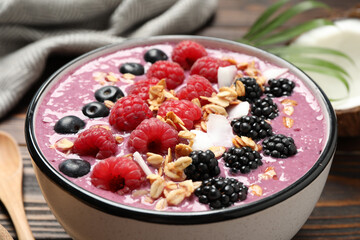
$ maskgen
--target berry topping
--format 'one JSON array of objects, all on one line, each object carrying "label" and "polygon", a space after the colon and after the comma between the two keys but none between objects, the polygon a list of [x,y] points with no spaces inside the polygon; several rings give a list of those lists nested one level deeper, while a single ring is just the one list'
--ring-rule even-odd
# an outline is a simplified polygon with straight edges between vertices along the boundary
[{"label": "berry topping", "polygon": [[143,65],[142,65],[138,63],[134,63],[130,62],[132,63],[125,63],[120,66],[120,72],[123,74],[128,73],[139,76],[144,74],[144,69]]},{"label": "berry topping", "polygon": [[222,155],[225,162],[225,166],[229,167],[233,173],[238,173],[239,171],[244,174],[248,173],[252,170],[257,168],[257,167],[262,165],[261,156],[257,151],[253,150],[249,147],[235,148],[237,147],[232,147]]},{"label": "berry topping", "polygon": [[147,51],[144,55],[144,59],[146,62],[155,63],[157,61],[163,60],[167,60],[168,58],[168,57],[162,50],[153,48]]},{"label": "berry topping", "polygon": [[251,106],[251,110],[252,114],[257,116],[262,117],[266,119],[273,119],[278,116],[278,108],[276,104],[277,103],[274,103],[272,99],[268,97],[261,99],[256,99],[252,105]]},{"label": "berry topping", "polygon": [[142,170],[135,161],[130,158],[126,157],[110,157],[99,162],[93,169],[91,177],[91,183],[98,188],[122,194],[138,188],[145,182],[145,176]]},{"label": "berry topping", "polygon": [[245,200],[247,197],[248,187],[242,183],[233,178],[228,178],[218,177],[216,178],[212,178],[204,181],[200,187],[195,190],[195,195],[199,198],[199,202],[204,204],[208,204],[211,209],[218,209],[225,208],[230,206],[236,202]]},{"label": "berry topping", "polygon": [[192,151],[189,156],[192,158],[192,162],[184,171],[187,177],[187,179],[191,179],[195,181],[204,180],[217,176],[220,174],[220,169],[218,166],[218,162],[213,152],[209,150],[204,151],[200,150],[196,151]]},{"label": "berry topping", "polygon": [[149,90],[151,86],[156,85],[159,81],[159,79],[155,78],[145,78],[147,79],[142,79],[137,82],[134,84],[132,86],[129,91],[129,94],[136,95],[143,99],[145,102],[148,98],[149,100]]},{"label": "berry topping", "polygon": [[59,170],[66,175],[73,178],[77,178],[85,175],[90,172],[91,166],[89,162],[79,159],[67,159],[59,164]]},{"label": "berry topping", "polygon": [[157,114],[160,116],[165,117],[167,113],[171,111],[175,113],[184,123],[186,128],[190,130],[193,126],[193,122],[201,118],[202,114],[201,109],[196,105],[190,101],[186,100],[176,100],[170,99],[161,104]]},{"label": "berry topping", "polygon": [[246,136],[251,138],[254,140],[262,139],[268,136],[272,136],[272,128],[270,124],[268,123],[262,118],[255,116],[243,116],[242,118],[231,120],[231,125],[235,134],[239,136]]},{"label": "berry topping", "polygon": [[111,110],[109,121],[110,125],[114,126],[117,130],[124,130],[126,131],[135,129],[144,119],[152,117],[153,115],[146,102],[138,96],[134,95],[130,95],[122,98],[117,101]]},{"label": "berry topping", "polygon": [[69,115],[71,116],[66,116],[62,118],[57,121],[54,127],[55,132],[63,134],[67,134],[76,133],[81,129],[85,127],[85,122],[79,118],[75,116]]},{"label": "berry topping", "polygon": [[140,123],[136,129],[132,131],[129,140],[129,146],[142,153],[152,152],[157,153],[166,153],[169,148],[173,148],[179,141],[178,137],[178,133],[173,127],[166,123],[156,118],[152,118],[144,120]]},{"label": "berry topping", "polygon": [[195,62],[191,68],[190,73],[192,75],[196,74],[204,77],[213,83],[217,83],[218,79],[217,78],[218,73],[218,68],[221,67],[225,67],[231,65],[228,61],[221,60],[216,58],[206,56],[201,58],[200,58]]},{"label": "berry topping", "polygon": [[207,56],[207,52],[203,46],[193,41],[188,40],[184,40],[177,44],[173,50],[172,55],[172,60],[180,64],[180,66],[186,70],[190,69],[194,62],[198,59],[202,57]]},{"label": "berry topping", "polygon": [[72,149],[73,152],[80,155],[87,155],[94,156],[98,159],[103,159],[111,156],[116,154],[117,148],[117,143],[115,139],[110,130],[103,128],[105,127],[95,126],[86,130],[79,134],[77,139],[75,140],[74,145]]},{"label": "berry topping", "polygon": [[288,79],[284,78],[279,78],[281,79],[270,79],[268,82],[268,86],[265,87],[265,92],[269,97],[273,97],[290,96],[295,86],[295,83],[292,81]]},{"label": "berry topping", "polygon": [[177,97],[180,99],[185,99],[190,101],[195,98],[199,99],[201,104],[204,105],[209,102],[208,101],[203,99],[200,99],[200,96],[211,97],[212,93],[215,92],[214,88],[213,88],[211,83],[205,78],[201,76],[197,75],[192,75],[188,77],[187,85],[183,88],[177,93]]},{"label": "berry topping", "polygon": [[106,100],[113,101],[111,102],[116,102],[119,98],[124,97],[124,93],[118,87],[114,86],[106,86],[96,90],[95,95],[96,100],[100,102],[104,102]]},{"label": "berry topping", "polygon": [[147,72],[147,77],[150,78],[154,77],[158,79],[166,79],[166,84],[168,89],[173,89],[182,84],[185,78],[185,74],[183,69],[182,68],[178,63],[167,61],[158,61],[151,65],[151,66]]},{"label": "berry topping", "polygon": [[82,108],[82,110],[83,114],[88,117],[91,118],[105,117],[109,115],[109,110],[103,103],[97,102],[92,102],[87,104]]},{"label": "berry topping", "polygon": [[293,138],[285,136],[281,134],[276,134],[278,135],[274,135],[269,138],[264,140],[262,144],[263,146],[264,154],[276,158],[286,158],[290,156],[294,155],[297,153],[297,149],[294,143],[294,142]]},{"label": "berry topping", "polygon": [[254,102],[255,100],[260,98],[260,95],[261,97],[263,93],[261,88],[259,84],[257,83],[255,78],[245,77],[241,77],[243,78],[237,78],[236,81],[240,81],[244,84],[245,90],[245,96],[242,96],[238,98],[243,101]]}]

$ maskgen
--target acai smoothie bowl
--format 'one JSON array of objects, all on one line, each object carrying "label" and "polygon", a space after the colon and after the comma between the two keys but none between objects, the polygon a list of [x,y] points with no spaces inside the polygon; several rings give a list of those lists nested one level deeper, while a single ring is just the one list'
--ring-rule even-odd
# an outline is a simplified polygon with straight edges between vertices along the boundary
[{"label": "acai smoothie bowl", "polygon": [[261,239],[291,239],[306,221],[322,192],[336,147],[336,119],[330,103],[319,87],[303,72],[284,60],[261,50],[243,44],[215,38],[194,36],[162,36],[144,39],[134,39],[101,48],[81,56],[54,73],[39,90],[30,105],[26,121],[26,140],[40,187],[50,208],[69,235],[75,239],[159,239],[165,237],[173,239]]}]

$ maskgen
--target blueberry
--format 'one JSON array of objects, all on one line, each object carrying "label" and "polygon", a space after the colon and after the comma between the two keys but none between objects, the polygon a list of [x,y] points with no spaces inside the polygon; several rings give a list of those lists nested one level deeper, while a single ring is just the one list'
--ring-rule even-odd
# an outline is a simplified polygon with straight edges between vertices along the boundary
[{"label": "blueberry", "polygon": [[144,58],[146,62],[148,62],[155,63],[156,61],[163,60],[167,60],[168,58],[168,57],[162,50],[156,49],[150,49],[144,54]]},{"label": "blueberry", "polygon": [[137,63],[133,63],[132,62],[128,63],[125,63],[120,66],[120,72],[123,74],[128,73],[139,76],[144,74],[144,68],[141,64]]},{"label": "blueberry", "polygon": [[79,159],[68,159],[59,164],[59,170],[66,175],[73,178],[77,178],[85,175],[88,173],[89,173],[91,167],[89,162]]},{"label": "blueberry", "polygon": [[114,102],[115,102],[120,98],[124,97],[124,93],[118,87],[114,86],[106,86],[99,89],[95,92],[95,96],[96,100],[100,102],[105,102],[103,101],[108,100]]},{"label": "blueberry", "polygon": [[85,127],[85,122],[79,118],[75,116],[69,115],[71,116],[66,116],[62,118],[57,121],[54,127],[55,132],[63,134],[67,134],[76,133],[81,129]]},{"label": "blueberry", "polygon": [[82,110],[83,114],[88,117],[91,118],[105,117],[109,115],[109,110],[103,103],[97,102],[92,102],[87,104],[82,108]]}]

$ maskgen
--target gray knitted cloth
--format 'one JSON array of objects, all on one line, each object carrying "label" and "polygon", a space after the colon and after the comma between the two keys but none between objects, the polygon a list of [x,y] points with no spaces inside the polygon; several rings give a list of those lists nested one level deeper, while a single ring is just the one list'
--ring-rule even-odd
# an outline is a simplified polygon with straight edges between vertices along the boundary
[{"label": "gray knitted cloth", "polygon": [[105,45],[122,41],[130,37],[145,37],[154,35],[177,34],[183,34],[190,33],[205,23],[214,12],[217,5],[217,0],[63,0],[59,1],[49,0],[0,0],[0,118],[4,117],[18,102],[30,87],[41,75],[46,63],[46,59],[51,53],[74,54],[80,54]]}]

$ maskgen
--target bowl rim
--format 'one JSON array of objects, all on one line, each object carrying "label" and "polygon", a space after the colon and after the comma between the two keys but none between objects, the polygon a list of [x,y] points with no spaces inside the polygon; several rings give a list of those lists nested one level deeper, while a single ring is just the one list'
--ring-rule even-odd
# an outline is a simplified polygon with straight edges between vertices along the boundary
[{"label": "bowl rim", "polygon": [[[28,149],[33,161],[40,170],[53,182],[82,202],[96,209],[111,215],[143,221],[152,223],[188,225],[193,224],[203,224],[234,219],[255,213],[277,204],[289,198],[304,189],[316,179],[329,163],[335,153],[337,136],[337,131],[336,116],[329,100],[320,88],[309,76],[292,64],[281,58],[265,51],[245,44],[223,39],[211,37],[186,35],[170,35],[168,36],[159,36],[147,38],[140,38],[132,39],[98,48],[79,56],[62,67],[50,76],[37,91],[30,104],[26,115],[25,126],[25,137]],[[289,68],[298,78],[307,83],[307,87],[312,84],[313,89],[309,89],[313,94],[317,92],[317,100],[322,102],[325,109],[329,114],[328,125],[328,140],[319,158],[312,168],[299,179],[289,186],[282,190],[269,196],[248,204],[218,210],[214,210],[194,212],[182,212],[160,211],[138,208],[119,203],[103,198],[84,189],[75,184],[58,172],[45,158],[42,154],[39,147],[36,142],[35,138],[33,121],[36,107],[41,97],[41,95],[57,76],[64,72],[69,70],[73,65],[82,61],[90,61],[99,56],[122,49],[130,48],[137,45],[152,44],[163,42],[177,42],[190,39],[202,42],[210,42],[220,44],[222,47],[227,45],[243,49],[245,53],[258,57],[263,60],[268,58],[274,64]]]}]

